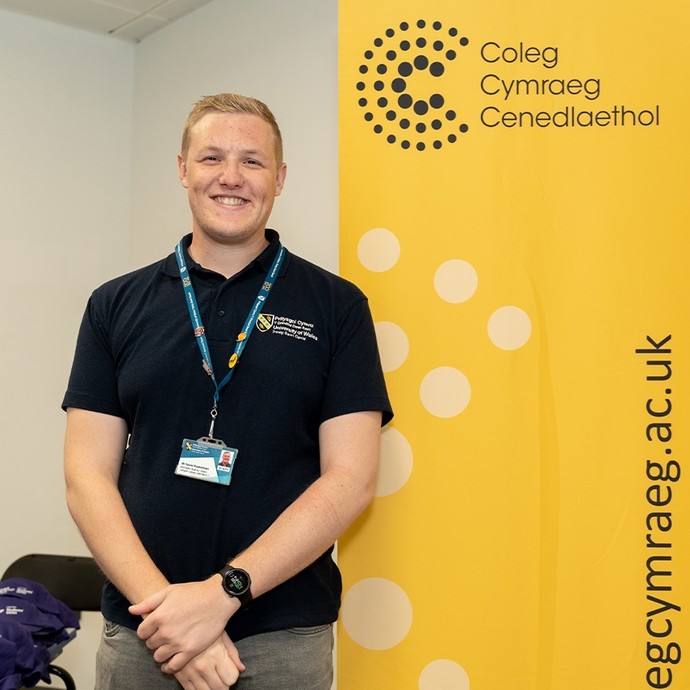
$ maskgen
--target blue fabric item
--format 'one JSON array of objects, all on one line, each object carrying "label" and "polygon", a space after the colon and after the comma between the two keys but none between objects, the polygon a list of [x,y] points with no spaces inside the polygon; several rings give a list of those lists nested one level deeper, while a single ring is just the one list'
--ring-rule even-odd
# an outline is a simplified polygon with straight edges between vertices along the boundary
[{"label": "blue fabric item", "polygon": [[16,661],[16,646],[14,642],[0,635],[0,679],[14,672]]},{"label": "blue fabric item", "polygon": [[66,638],[65,627],[58,617],[52,614],[43,612],[28,600],[21,600],[11,597],[0,597],[0,620],[6,620],[19,623],[36,639],[48,644],[56,643]]},{"label": "blue fabric item", "polygon": [[0,677],[0,690],[17,690],[21,686],[22,682],[22,678],[21,674],[15,673]]},{"label": "blue fabric item", "polygon": [[[4,680],[14,675],[19,674],[22,684],[29,686],[35,685],[40,679],[49,680],[48,669],[50,662],[50,656],[46,647],[41,644],[35,644],[34,640],[28,630],[17,620],[4,619],[0,618],[0,640],[10,641],[15,646],[15,662],[13,668],[6,674],[0,675],[0,680]],[[0,690],[5,686],[0,685]]]},{"label": "blue fabric item", "polygon": [[16,652],[15,663],[16,668],[25,670],[33,668],[36,655],[36,648],[31,635],[20,623],[16,621],[0,619],[0,637],[10,641],[15,645]]},{"label": "blue fabric item", "polygon": [[9,578],[0,582],[0,597],[12,597],[29,601],[41,611],[56,616],[64,627],[79,628],[79,621],[76,613],[61,601],[52,595],[46,587],[35,581],[23,578]]},{"label": "blue fabric item", "polygon": [[78,618],[72,610],[56,598],[42,585],[34,581],[21,578],[9,578],[0,582],[0,644],[0,654],[9,655],[8,644],[14,648],[14,658],[10,668],[8,657],[0,656],[0,690],[12,690],[21,686],[32,687],[41,680],[51,682],[48,670],[51,659],[50,647],[68,641],[70,636],[66,629],[79,627]]}]

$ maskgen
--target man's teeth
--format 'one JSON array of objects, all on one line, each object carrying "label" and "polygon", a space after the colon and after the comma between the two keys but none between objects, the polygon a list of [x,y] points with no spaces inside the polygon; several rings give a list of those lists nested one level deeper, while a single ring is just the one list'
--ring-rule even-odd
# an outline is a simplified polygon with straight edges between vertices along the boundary
[{"label": "man's teeth", "polygon": [[234,197],[215,197],[216,201],[225,205],[235,206],[244,204],[247,202],[243,199]]}]

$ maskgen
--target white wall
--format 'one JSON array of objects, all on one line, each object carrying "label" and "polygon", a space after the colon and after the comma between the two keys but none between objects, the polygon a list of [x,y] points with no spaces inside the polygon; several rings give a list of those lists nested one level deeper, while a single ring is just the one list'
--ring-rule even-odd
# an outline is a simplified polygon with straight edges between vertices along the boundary
[{"label": "white wall", "polygon": [[276,115],[284,138],[288,175],[285,190],[277,200],[271,224],[279,230],[288,248],[330,269],[337,269],[337,0],[216,0],[162,31],[153,34],[138,46],[135,73],[134,160],[132,244],[136,258],[155,260],[191,228],[186,198],[178,181],[175,157],[179,150],[182,127],[190,109],[201,96],[232,90],[264,100]]},{"label": "white wall", "polygon": [[[337,0],[216,0],[135,45],[0,10],[0,73],[2,152],[0,159],[0,184],[4,222],[0,228],[5,259],[2,308],[2,397],[0,410],[4,451],[0,459],[0,574],[16,557],[29,552],[88,553],[65,509],[61,461],[64,417],[60,404],[68,376],[78,324],[89,292],[104,280],[165,255],[190,227],[186,196],[177,179],[175,159],[184,120],[193,103],[203,95],[231,89],[261,98],[274,110],[284,135],[289,179],[271,220],[291,250],[335,271],[337,263]],[[86,615],[83,630],[60,659],[75,674],[79,688],[93,688],[93,656],[99,632],[98,614]]]},{"label": "white wall", "polygon": [[[0,461],[0,575],[16,557],[28,552],[87,553],[64,505],[61,459],[64,416],[60,406],[84,302],[94,285],[121,269],[128,257],[131,156],[132,87],[135,49],[132,45],[0,11],[0,73],[2,152],[0,156],[0,196],[2,204],[3,297],[0,318],[2,332],[1,387],[2,453]],[[99,625],[97,613],[84,618],[85,631],[70,651],[70,667],[92,687],[90,679],[94,642]]]}]

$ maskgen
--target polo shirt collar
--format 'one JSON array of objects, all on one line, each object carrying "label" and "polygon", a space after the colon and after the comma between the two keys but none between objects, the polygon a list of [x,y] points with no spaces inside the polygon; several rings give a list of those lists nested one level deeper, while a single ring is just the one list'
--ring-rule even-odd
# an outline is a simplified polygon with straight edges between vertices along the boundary
[{"label": "polo shirt collar", "polygon": [[[271,228],[265,228],[265,236],[269,244],[242,272],[252,265],[258,266],[266,272],[269,270],[280,243],[279,233]],[[206,270],[193,259],[189,253],[189,249],[192,239],[192,232],[182,238],[182,242],[185,260],[190,271],[201,271]],[[163,260],[162,268],[162,272],[166,275],[179,278],[180,275],[174,251]],[[282,274],[285,267],[285,263],[279,272]]]}]

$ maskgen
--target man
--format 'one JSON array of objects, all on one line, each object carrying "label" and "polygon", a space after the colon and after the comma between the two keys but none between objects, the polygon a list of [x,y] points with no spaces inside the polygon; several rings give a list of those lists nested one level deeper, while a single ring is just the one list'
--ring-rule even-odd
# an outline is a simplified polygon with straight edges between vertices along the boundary
[{"label": "man", "polygon": [[[353,285],[289,253],[266,223],[287,176],[280,131],[270,110],[260,101],[234,94],[221,94],[199,100],[187,119],[178,163],[180,180],[188,192],[193,230],[166,259],[102,285],[91,295],[80,330],[72,372],[63,405],[67,412],[65,467],[68,506],[89,547],[108,578],[103,598],[104,634],[97,660],[97,690],[163,689],[216,690],[233,686],[241,690],[329,690],[332,677],[332,628],[340,602],[341,580],[331,555],[334,542],[371,501],[376,478],[380,429],[391,417],[366,297]],[[234,456],[232,474],[217,472],[223,452]]]}]

